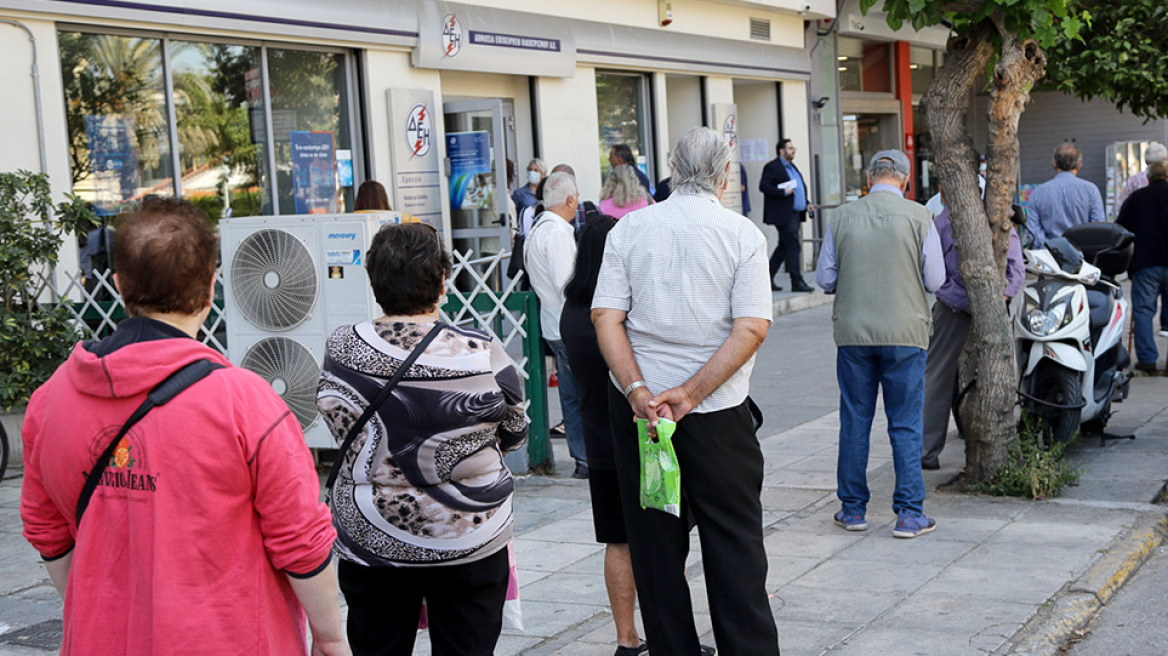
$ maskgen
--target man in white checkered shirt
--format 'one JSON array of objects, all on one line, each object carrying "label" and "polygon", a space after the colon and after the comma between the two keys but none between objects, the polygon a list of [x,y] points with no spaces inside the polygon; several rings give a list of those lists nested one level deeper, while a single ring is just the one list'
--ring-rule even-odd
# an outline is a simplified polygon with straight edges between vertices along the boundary
[{"label": "man in white checkered shirt", "polygon": [[[767,563],[763,545],[760,496],[764,463],[756,435],[755,406],[747,397],[755,352],[765,339],[773,315],[765,237],[748,219],[721,206],[731,164],[729,145],[720,134],[707,128],[694,128],[682,136],[671,158],[673,194],[664,202],[628,214],[609,234],[591,313],[615,386],[610,391],[616,462],[634,571],[647,640],[652,653],[691,656],[702,653],[684,572],[692,515],[698,526],[715,639],[722,655],[779,656],[777,632],[765,587]],[[678,421],[673,440],[681,471],[682,518],[639,507],[639,457],[634,417]]]}]

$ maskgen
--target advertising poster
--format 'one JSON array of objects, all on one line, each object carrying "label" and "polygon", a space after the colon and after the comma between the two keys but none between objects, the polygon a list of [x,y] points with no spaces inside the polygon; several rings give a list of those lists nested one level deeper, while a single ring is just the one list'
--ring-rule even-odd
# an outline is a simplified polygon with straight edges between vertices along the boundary
[{"label": "advertising poster", "polygon": [[452,208],[467,210],[490,210],[495,207],[494,188],[494,178],[492,174],[490,138],[490,133],[486,131],[452,132],[446,135],[447,153],[451,168],[450,179],[450,200]]},{"label": "advertising poster", "polygon": [[336,164],[334,148],[333,132],[291,131],[290,136],[292,173],[296,214],[318,214],[335,213],[337,209]]},{"label": "advertising poster", "polygon": [[123,204],[135,197],[138,192],[140,176],[138,166],[135,122],[133,116],[114,116],[86,115],[85,120],[86,132],[90,153],[90,166],[94,179],[95,211],[100,217],[119,213]]}]

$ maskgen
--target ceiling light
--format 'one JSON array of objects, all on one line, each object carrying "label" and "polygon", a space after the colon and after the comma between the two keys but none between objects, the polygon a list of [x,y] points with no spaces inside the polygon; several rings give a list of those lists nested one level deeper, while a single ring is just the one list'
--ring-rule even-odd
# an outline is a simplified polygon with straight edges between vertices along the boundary
[{"label": "ceiling light", "polygon": [[846,61],[850,58],[847,57],[849,56],[841,55],[837,57],[838,60],[842,62],[842,61]]},{"label": "ceiling light", "polygon": [[839,68],[838,66],[838,71],[845,72],[849,69],[845,66],[840,66]]}]

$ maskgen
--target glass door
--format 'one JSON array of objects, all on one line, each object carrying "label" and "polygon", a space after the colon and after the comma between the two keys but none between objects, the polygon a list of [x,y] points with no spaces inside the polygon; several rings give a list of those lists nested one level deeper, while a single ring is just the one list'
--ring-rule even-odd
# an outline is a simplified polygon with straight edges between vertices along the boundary
[{"label": "glass door", "polygon": [[506,133],[508,126],[504,112],[504,102],[498,98],[444,103],[445,153],[449,187],[452,244],[455,250],[472,253],[474,259],[494,255],[509,246],[508,231],[508,189],[506,177],[507,142]]},{"label": "glass door", "polygon": [[868,193],[867,181],[865,175],[869,159],[879,151],[892,148],[902,148],[898,136],[899,116],[895,114],[857,114],[842,115],[842,126],[845,161],[846,187],[845,202],[851,202]]}]

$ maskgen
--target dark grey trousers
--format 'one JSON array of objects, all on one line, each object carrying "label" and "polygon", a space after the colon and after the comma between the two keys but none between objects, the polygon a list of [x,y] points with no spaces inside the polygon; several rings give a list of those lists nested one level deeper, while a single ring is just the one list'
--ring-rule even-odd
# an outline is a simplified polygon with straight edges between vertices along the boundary
[{"label": "dark grey trousers", "polygon": [[925,397],[923,411],[923,463],[936,463],[945,445],[949,425],[950,413],[956,399],[957,392],[959,359],[969,333],[972,316],[966,312],[955,312],[939,300],[934,305],[932,313],[933,321],[933,332],[929,344],[925,375]]}]

